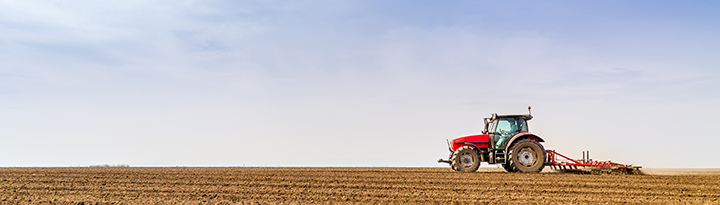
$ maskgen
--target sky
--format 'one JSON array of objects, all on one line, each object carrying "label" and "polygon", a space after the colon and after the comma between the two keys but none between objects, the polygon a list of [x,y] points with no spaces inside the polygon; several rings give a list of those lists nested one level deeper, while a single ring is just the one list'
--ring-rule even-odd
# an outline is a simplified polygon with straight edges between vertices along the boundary
[{"label": "sky", "polygon": [[720,140],[715,128],[720,102],[720,4],[716,1],[410,1],[222,1],[104,1],[74,0],[66,1],[0,1],[0,166],[85,166],[103,164],[126,164],[132,166],[355,166],[378,167],[448,167],[435,161],[449,156],[446,140],[481,132],[484,118],[493,114],[525,114],[529,105],[535,118],[529,122],[530,131],[545,139],[544,147],[580,159],[583,150],[589,150],[592,158],[657,168],[720,168],[716,155]]}]

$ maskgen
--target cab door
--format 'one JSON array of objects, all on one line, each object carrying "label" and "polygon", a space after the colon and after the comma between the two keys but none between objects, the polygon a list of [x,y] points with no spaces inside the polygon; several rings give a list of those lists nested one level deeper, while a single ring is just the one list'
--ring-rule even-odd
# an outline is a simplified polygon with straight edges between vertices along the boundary
[{"label": "cab door", "polygon": [[520,119],[523,122],[519,122],[517,118],[499,118],[496,123],[494,132],[499,134],[494,134],[495,148],[504,148],[510,138],[519,133],[523,130],[528,130],[524,120]]}]

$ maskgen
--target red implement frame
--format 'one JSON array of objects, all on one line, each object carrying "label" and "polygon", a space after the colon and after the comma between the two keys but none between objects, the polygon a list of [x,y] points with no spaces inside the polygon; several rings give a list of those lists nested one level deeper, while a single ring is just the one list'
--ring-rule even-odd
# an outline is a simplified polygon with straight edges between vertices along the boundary
[{"label": "red implement frame", "polygon": [[552,169],[561,171],[566,172],[605,172],[609,173],[614,172],[621,172],[627,174],[638,174],[640,173],[639,169],[641,166],[626,165],[609,161],[596,161],[589,158],[589,151],[583,151],[583,158],[578,160],[572,159],[553,150],[547,150],[548,156],[547,165],[551,166]]}]

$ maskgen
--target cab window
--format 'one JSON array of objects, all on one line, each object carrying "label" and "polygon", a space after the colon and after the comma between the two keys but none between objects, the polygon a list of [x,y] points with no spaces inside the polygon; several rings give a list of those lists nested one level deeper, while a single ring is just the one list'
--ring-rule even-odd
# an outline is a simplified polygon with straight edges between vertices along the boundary
[{"label": "cab window", "polygon": [[508,135],[517,131],[517,123],[515,119],[513,118],[502,118],[497,121],[496,130],[496,132],[501,134],[502,135]]},{"label": "cab window", "polygon": [[519,118],[502,118],[498,120],[495,128],[495,132],[500,133],[503,135],[507,135],[516,134],[522,132],[528,132],[528,128],[525,119]]},{"label": "cab window", "polygon": [[517,120],[520,130],[520,132],[528,132],[528,129],[527,124],[525,119],[520,118],[518,119]]}]

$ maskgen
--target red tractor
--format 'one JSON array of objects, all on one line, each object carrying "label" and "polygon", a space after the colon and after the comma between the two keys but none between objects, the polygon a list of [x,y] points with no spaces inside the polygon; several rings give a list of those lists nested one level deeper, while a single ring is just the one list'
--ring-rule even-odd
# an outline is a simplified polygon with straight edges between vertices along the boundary
[{"label": "red tractor", "polygon": [[484,129],[481,135],[474,135],[457,138],[448,143],[451,154],[449,160],[438,159],[438,163],[448,163],[453,170],[464,172],[475,172],[479,167],[481,162],[486,162],[490,164],[501,164],[503,168],[509,172],[540,172],[545,166],[547,157],[547,153],[543,146],[540,142],[544,142],[544,140],[535,134],[529,132],[527,121],[533,118],[530,112],[531,107],[528,107],[529,114],[525,115],[501,115],[493,114],[488,118],[484,118]]},{"label": "red tractor", "polygon": [[501,164],[504,169],[509,172],[521,172],[525,173],[540,172],[547,165],[564,172],[620,172],[628,174],[639,174],[641,166],[637,166],[621,164],[610,161],[598,161],[590,159],[588,151],[583,151],[583,159],[572,159],[553,150],[545,150],[541,142],[545,142],[541,137],[529,132],[527,121],[533,118],[530,111],[532,107],[528,106],[528,115],[502,115],[492,114],[490,118],[484,118],[484,129],[480,135],[474,135],[457,138],[448,143],[450,154],[449,160],[439,159],[438,163],[448,163],[453,170],[461,172],[475,172],[479,167],[481,162],[486,162],[490,164]]}]

